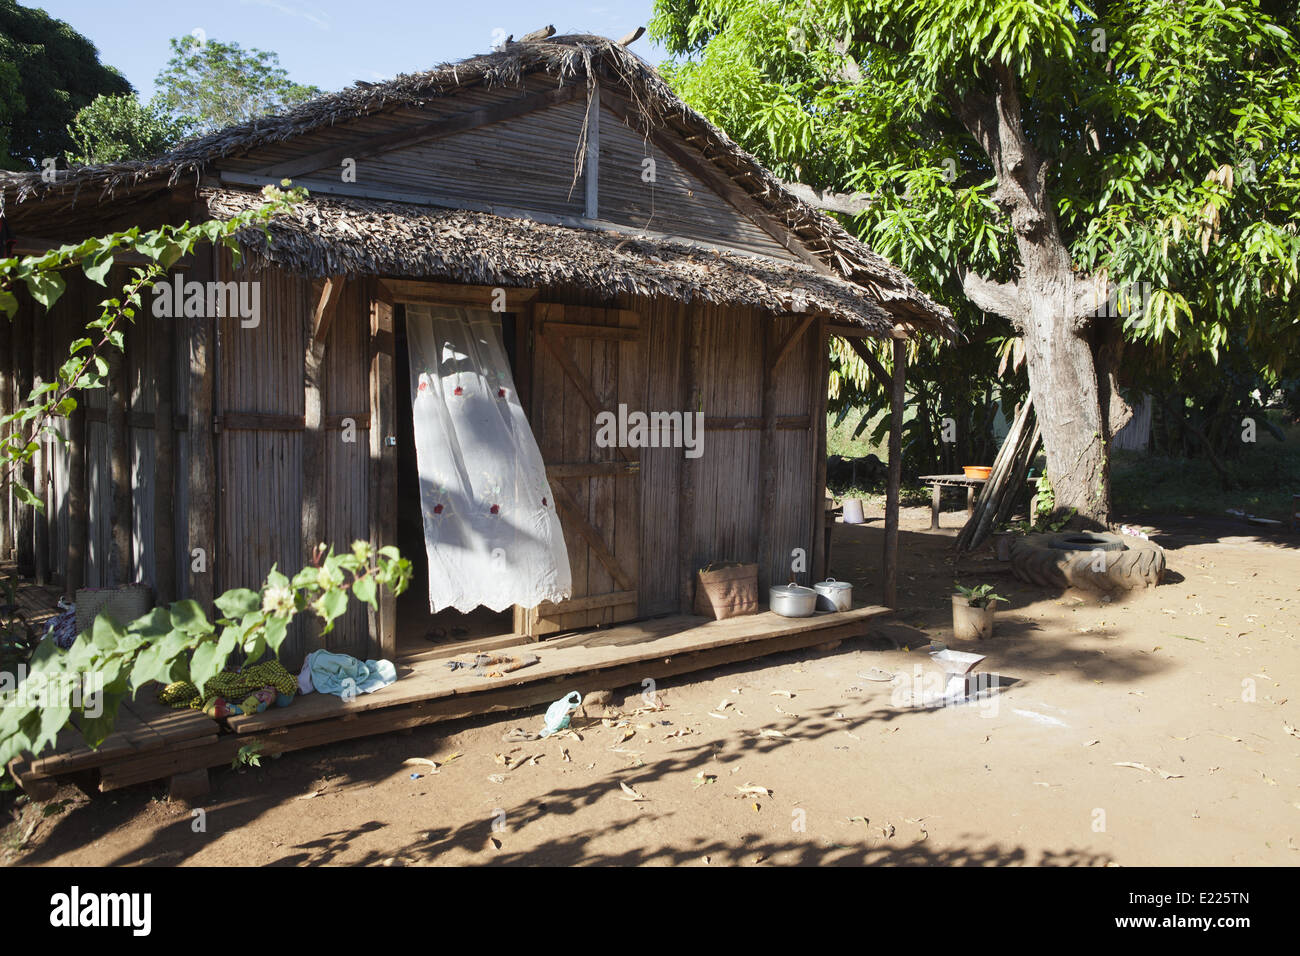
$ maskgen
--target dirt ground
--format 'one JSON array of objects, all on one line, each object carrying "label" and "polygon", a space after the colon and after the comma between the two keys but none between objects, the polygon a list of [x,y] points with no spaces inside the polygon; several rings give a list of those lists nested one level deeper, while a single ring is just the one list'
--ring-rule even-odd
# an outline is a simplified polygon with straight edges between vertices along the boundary
[{"label": "dirt ground", "polygon": [[[948,548],[965,515],[948,513],[940,532],[928,532],[925,508],[903,512],[902,612],[870,635],[829,650],[789,653],[673,679],[658,687],[659,710],[649,710],[639,688],[622,688],[613,699],[627,723],[575,720],[576,736],[507,744],[501,737],[512,728],[541,729],[542,710],[462,721],[291,754],[243,771],[213,770],[213,792],[194,809],[166,801],[161,786],[88,797],[68,786],[50,804],[19,806],[0,843],[0,859],[11,865],[578,864],[786,865],[791,864],[1298,865],[1300,855],[1300,535],[1260,536],[1228,520],[1173,518],[1145,526],[1169,549],[1170,583],[1108,603],[1089,593],[1059,593],[1020,584],[987,552],[953,566]],[[930,709],[908,705],[907,692],[939,673],[926,652],[931,638],[988,656],[976,671],[999,674],[999,692],[974,703]],[[954,578],[966,584],[991,582],[1011,600],[999,611],[996,636],[971,648],[952,641],[949,593]],[[836,527],[832,573],[854,582],[857,600],[879,600],[879,515],[862,527]],[[431,758],[439,768],[402,763],[411,757]]]}]

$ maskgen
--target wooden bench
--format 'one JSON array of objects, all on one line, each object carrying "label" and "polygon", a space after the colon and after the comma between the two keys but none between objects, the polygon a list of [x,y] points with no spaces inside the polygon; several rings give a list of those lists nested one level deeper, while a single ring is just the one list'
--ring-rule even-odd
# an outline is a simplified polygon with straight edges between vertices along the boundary
[{"label": "wooden bench", "polygon": [[921,476],[919,480],[931,486],[931,530],[938,529],[942,489],[946,487],[965,488],[967,495],[967,515],[972,514],[977,490],[986,483],[987,479],[971,478],[960,473],[950,475],[939,475]]}]

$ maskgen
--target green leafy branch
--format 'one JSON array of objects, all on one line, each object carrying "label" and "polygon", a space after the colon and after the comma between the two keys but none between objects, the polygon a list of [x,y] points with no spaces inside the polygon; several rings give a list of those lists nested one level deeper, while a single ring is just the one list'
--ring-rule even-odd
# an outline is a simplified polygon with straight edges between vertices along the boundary
[{"label": "green leafy branch", "polygon": [[269,652],[278,653],[296,616],[306,611],[321,619],[326,633],[348,608],[349,594],[376,610],[381,587],[399,596],[409,586],[412,565],[390,546],[374,550],[368,542],[356,541],[348,552],[335,553],[332,548],[318,547],[309,565],[290,578],[274,567],[259,591],[243,588],[228,591],[214,601],[219,615],[213,623],[194,600],[180,600],[123,626],[101,613],[89,631],[81,634],[66,652],[51,641],[42,641],[31,657],[25,678],[14,687],[0,674],[0,768],[22,753],[37,754],[54,743],[58,733],[76,716],[76,725],[88,745],[96,748],[112,731],[120,702],[153,681],[189,680],[201,691],[239,653],[252,662]]},{"label": "green leafy branch", "polygon": [[270,185],[263,190],[264,203],[224,221],[213,220],[197,224],[167,225],[151,230],[131,229],[63,246],[40,255],[0,259],[0,311],[11,320],[20,305],[14,290],[24,285],[34,300],[49,311],[67,289],[62,273],[79,267],[89,280],[104,286],[116,255],[133,251],[148,259],[145,265],[133,268],[120,294],[100,302],[100,315],[86,324],[87,335],[72,341],[67,358],[50,382],[37,382],[21,408],[0,419],[0,467],[21,503],[42,510],[45,503],[20,481],[21,467],[37,453],[43,432],[62,442],[62,436],[52,426],[53,419],[70,415],[78,407],[74,392],[103,388],[108,371],[108,350],[124,351],[123,323],[134,321],[145,289],[151,288],[181,258],[203,242],[228,248],[238,263],[240,254],[237,233],[258,225],[269,236],[266,223],[307,195],[301,187],[285,191]]}]

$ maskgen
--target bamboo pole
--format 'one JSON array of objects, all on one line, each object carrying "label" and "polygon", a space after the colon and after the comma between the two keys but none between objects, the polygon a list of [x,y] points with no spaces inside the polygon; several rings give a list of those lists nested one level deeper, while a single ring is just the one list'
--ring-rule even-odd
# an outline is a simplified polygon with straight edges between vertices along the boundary
[{"label": "bamboo pole", "polygon": [[[220,480],[214,431],[215,396],[217,365],[215,317],[205,315],[184,319],[185,352],[187,373],[188,472],[184,477],[188,484],[185,547],[183,556],[187,566],[186,595],[207,611],[215,595],[215,580],[219,558],[217,534],[217,491]],[[195,281],[207,281],[217,276],[220,270],[220,252],[210,246],[200,246],[195,253],[195,264],[191,274]],[[202,555],[195,555],[195,549],[201,549]]]},{"label": "bamboo pole", "polygon": [[[696,473],[700,459],[683,458],[681,465],[681,484],[678,507],[679,611],[685,614],[692,614],[694,575],[693,559],[694,553],[695,497]],[[685,310],[687,328],[684,336],[685,356],[684,368],[685,414],[691,414],[701,410],[701,391],[698,375],[702,345],[701,340],[704,317],[691,315],[689,309]]]},{"label": "bamboo pole", "polygon": [[[49,479],[51,446],[49,436],[40,433],[37,437],[38,448],[33,459],[33,480],[32,491],[45,506],[44,511],[33,513],[33,558],[35,582],[43,586],[50,584],[50,526],[52,514]],[[32,334],[32,351],[33,385],[38,388],[49,381],[50,341],[53,322],[47,311],[38,321],[34,315]]]},{"label": "bamboo pole", "polygon": [[[762,428],[759,451],[761,514],[767,517],[775,514],[778,479],[776,472],[777,456],[775,452],[775,412],[777,392],[777,379],[774,368],[776,337],[775,321],[763,323],[761,355],[763,382],[761,404]],[[773,521],[763,520],[760,524],[758,583],[760,595],[772,584],[782,583],[782,575],[773,561]]]},{"label": "bamboo pole", "polygon": [[813,326],[815,355],[814,392],[815,405],[812,425],[814,474],[813,479],[813,506],[811,515],[813,523],[813,550],[810,567],[812,572],[809,584],[825,579],[827,560],[825,551],[826,529],[826,518],[825,495],[827,458],[826,451],[826,441],[829,364],[827,322],[824,317],[819,317]]},{"label": "bamboo pole", "polygon": [[[13,371],[11,366],[13,322],[10,318],[0,317],[0,418],[6,417],[14,410],[13,401]],[[13,531],[8,473],[7,469],[0,472],[0,560],[7,560],[11,551]],[[0,437],[12,430],[7,426],[0,433]]]},{"label": "bamboo pole", "polygon": [[176,600],[175,518],[176,486],[175,482],[176,432],[174,421],[176,342],[174,317],[158,319],[143,318],[139,321],[153,321],[154,361],[153,371],[156,387],[156,398],[154,422],[154,537],[153,544],[155,597],[159,605]]},{"label": "bamboo pole", "polygon": [[906,339],[896,337],[893,341],[893,358],[891,406],[891,419],[889,443],[883,566],[884,583],[882,601],[886,607],[898,608],[897,580],[898,576],[899,506],[902,465],[902,430],[905,398]]},{"label": "bamboo pole", "polygon": [[991,474],[981,491],[973,513],[959,534],[955,546],[958,551],[970,550],[982,542],[989,532],[1000,506],[1001,496],[1006,493],[1009,478],[1013,473],[1018,458],[1026,453],[1024,446],[1030,436],[1028,424],[1033,404],[1028,400],[1017,411],[1007,436],[995,459]]},{"label": "bamboo pole", "polygon": [[[108,381],[106,421],[108,425],[111,502],[111,546],[108,581],[111,587],[132,583],[133,504],[131,490],[131,448],[128,416],[130,393],[128,377],[129,359],[125,351],[110,349],[108,353]],[[129,330],[123,329],[127,337],[124,350],[132,337]]]},{"label": "bamboo pole", "polygon": [[[14,318],[12,349],[15,410],[26,405],[33,385],[32,368],[32,332],[34,303],[27,299]],[[31,576],[34,571],[34,510],[30,505],[19,504],[15,499],[14,506],[15,542],[14,558],[20,576]],[[33,464],[30,460],[21,467],[19,480],[30,490],[35,485]]]}]

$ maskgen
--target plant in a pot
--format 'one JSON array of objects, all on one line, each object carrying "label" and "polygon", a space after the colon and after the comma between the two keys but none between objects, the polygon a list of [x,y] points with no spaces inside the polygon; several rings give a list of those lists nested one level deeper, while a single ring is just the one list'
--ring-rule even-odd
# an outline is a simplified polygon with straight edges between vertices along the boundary
[{"label": "plant in a pot", "polygon": [[993,585],[985,584],[974,587],[966,587],[955,583],[956,592],[952,596],[954,638],[958,640],[976,640],[992,637],[997,602],[1008,602],[1007,598],[994,593]]}]

